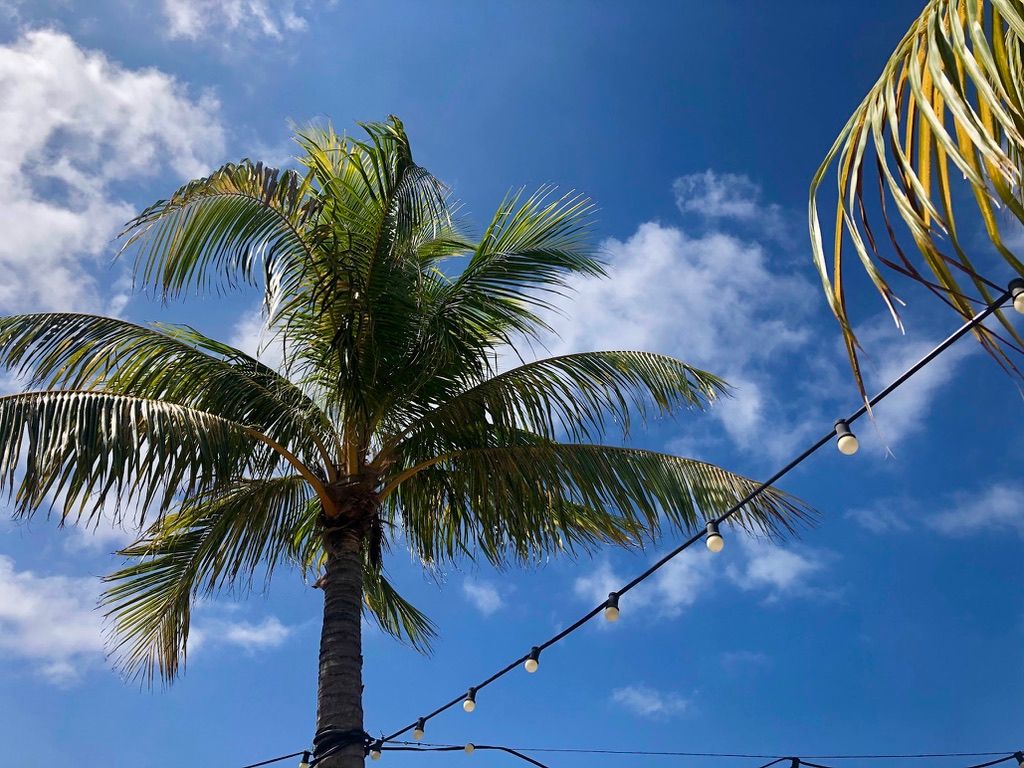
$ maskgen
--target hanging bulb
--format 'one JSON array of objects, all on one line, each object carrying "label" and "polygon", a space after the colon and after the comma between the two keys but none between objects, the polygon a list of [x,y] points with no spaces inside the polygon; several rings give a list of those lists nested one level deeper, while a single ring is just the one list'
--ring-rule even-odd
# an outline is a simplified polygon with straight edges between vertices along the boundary
[{"label": "hanging bulb", "polygon": [[382,742],[378,740],[372,743],[369,751],[369,755],[372,760],[379,760],[381,757],[381,752]]},{"label": "hanging bulb", "polygon": [[465,712],[470,713],[474,711],[476,707],[475,697],[476,693],[476,688],[469,688],[466,698],[463,702],[463,708]]},{"label": "hanging bulb", "polygon": [[1010,282],[1009,287],[1011,293],[1013,308],[1019,313],[1024,314],[1024,279],[1016,278]]},{"label": "hanging bulb", "polygon": [[840,452],[846,455],[852,455],[856,453],[859,447],[859,442],[856,437],[852,432],[848,424],[845,420],[840,419],[835,422],[835,433],[837,436],[837,446]]},{"label": "hanging bulb", "polygon": [[472,754],[475,750],[475,746],[474,744],[470,742],[465,745],[464,750],[467,754]]},{"label": "hanging bulb", "polygon": [[718,523],[714,521],[708,521],[706,528],[707,532],[705,538],[706,545],[709,550],[714,553],[720,552],[724,547],[724,539],[720,533]]},{"label": "hanging bulb", "polygon": [[1019,768],[1024,768],[1024,753],[1020,752],[1016,752],[1014,756],[1018,763]]},{"label": "hanging bulb", "polygon": [[304,751],[301,758],[298,768],[310,768],[310,752]]},{"label": "hanging bulb", "polygon": [[537,647],[533,647],[530,652],[528,657],[524,664],[524,667],[528,673],[535,673],[539,667],[539,661],[540,649]]},{"label": "hanging bulb", "polygon": [[611,592],[605,604],[604,613],[605,619],[610,622],[614,622],[618,620],[620,616],[620,613],[618,605],[618,594],[614,592]]},{"label": "hanging bulb", "polygon": [[413,731],[413,738],[418,741],[423,740],[425,733],[425,722],[424,718],[419,718]]}]

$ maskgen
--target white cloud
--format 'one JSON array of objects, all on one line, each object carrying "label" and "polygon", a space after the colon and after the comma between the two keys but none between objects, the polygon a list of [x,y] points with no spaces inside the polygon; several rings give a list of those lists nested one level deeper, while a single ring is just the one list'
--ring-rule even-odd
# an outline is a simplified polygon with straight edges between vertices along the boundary
[{"label": "white cloud", "polygon": [[466,578],[463,583],[463,593],[467,600],[480,612],[486,616],[492,615],[503,607],[504,602],[496,587],[490,583]]},{"label": "white cloud", "polygon": [[1024,538],[1024,485],[1016,482],[1004,482],[996,484],[981,492],[972,495],[962,494],[956,496],[948,508],[927,519],[928,525],[943,534],[954,536],[964,536],[983,531],[1008,530]]},{"label": "white cloud", "polygon": [[645,685],[637,684],[615,689],[612,694],[612,701],[640,717],[655,719],[663,719],[686,712],[691,708],[692,704],[690,700],[674,692],[663,692]]},{"label": "white cloud", "polygon": [[[859,437],[868,444],[883,450],[894,447],[910,435],[920,431],[925,424],[933,401],[939,390],[953,378],[958,365],[967,357],[977,352],[977,345],[963,343],[952,346],[932,361],[873,409],[874,425],[867,419],[862,419]],[[917,334],[900,334],[889,317],[877,318],[858,331],[859,338],[867,353],[862,357],[869,391],[878,391],[895,379],[934,347],[936,340],[924,338]]]},{"label": "white cloud", "polygon": [[12,558],[0,555],[0,656],[28,661],[39,673],[55,684],[67,685],[76,682],[84,671],[102,662],[104,646],[101,616],[94,608],[101,588],[98,579],[39,575],[31,571],[18,571]]},{"label": "white cloud", "polygon": [[853,521],[872,533],[881,534],[907,530],[909,526],[904,517],[893,508],[898,504],[895,500],[884,500],[872,506],[850,510],[845,513],[844,517]]},{"label": "white cloud", "polygon": [[208,638],[211,633],[215,632],[219,641],[224,644],[236,646],[250,652],[278,648],[292,633],[292,628],[285,626],[275,617],[271,616],[256,624],[245,622],[227,622],[214,628],[208,627],[201,629]]},{"label": "white cloud", "polygon": [[167,22],[166,35],[172,39],[222,38],[226,34],[252,40],[265,39],[280,41],[287,35],[307,31],[308,21],[300,14],[298,7],[309,6],[308,2],[256,0],[163,0],[162,5],[164,15]]},{"label": "white cloud", "polygon": [[266,326],[265,317],[261,310],[257,308],[242,315],[233,326],[233,331],[228,343],[232,346],[259,360],[264,364],[277,370],[282,370],[284,359],[284,352],[280,337],[272,335]]},{"label": "white cloud", "polygon": [[676,179],[673,186],[677,208],[684,214],[694,214],[712,220],[725,219],[758,224],[763,233],[773,236],[780,235],[783,225],[781,208],[775,204],[762,203],[762,191],[759,185],[743,174],[720,173],[710,169],[705,172],[685,175]]},{"label": "white cloud", "polygon": [[[693,604],[710,588],[714,575],[712,559],[709,553],[698,551],[682,553],[653,574],[651,578],[621,597],[620,606],[626,613],[653,605],[658,617],[674,617]],[[573,590],[579,598],[598,603],[607,599],[609,593],[617,589],[629,579],[616,574],[607,561],[602,561],[594,571],[575,580]]]},{"label": "white cloud", "polygon": [[131,70],[109,60],[103,53],[80,49],[69,36],[52,30],[35,30],[0,48],[0,230],[0,266],[5,274],[0,292],[0,311],[55,309],[103,309],[116,312],[124,305],[123,286],[114,286],[115,297],[89,273],[92,267],[105,266],[113,235],[135,212],[133,207],[112,191],[115,184],[154,176],[168,168],[181,176],[196,176],[206,171],[223,150],[224,137],[217,100],[207,93],[194,100],[176,79],[155,69]]},{"label": "white cloud", "polygon": [[767,593],[766,600],[774,601],[784,596],[810,594],[814,591],[809,583],[810,577],[822,571],[824,567],[823,555],[805,547],[799,552],[765,540],[748,536],[737,536],[737,540],[747,559],[743,566],[731,565],[727,570],[728,577],[744,591],[757,590]]}]

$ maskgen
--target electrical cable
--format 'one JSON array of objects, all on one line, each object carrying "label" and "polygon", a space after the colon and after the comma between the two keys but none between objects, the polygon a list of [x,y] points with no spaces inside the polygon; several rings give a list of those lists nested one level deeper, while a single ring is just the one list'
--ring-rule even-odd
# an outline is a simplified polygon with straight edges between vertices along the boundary
[{"label": "electrical cable", "polygon": [[[842,420],[847,426],[868,413],[871,409],[953,344],[980,324],[1013,296],[1018,280],[1014,280],[1000,296],[953,332],[883,389],[864,403],[848,417]],[[758,485],[730,509],[708,522],[717,526],[726,521],[747,504],[769,488],[834,438],[837,433],[833,428],[764,482]],[[705,536],[705,531],[699,531],[608,597],[617,600],[655,573],[671,560]],[[466,694],[456,697],[387,736],[380,738],[384,742],[389,742],[423,724],[461,702],[466,701]],[[535,646],[539,651],[543,651],[578,630],[610,604],[606,601],[593,608],[573,623],[546,641]],[[476,693],[510,672],[530,657],[526,654],[511,662],[481,682],[469,688],[474,704]]]}]

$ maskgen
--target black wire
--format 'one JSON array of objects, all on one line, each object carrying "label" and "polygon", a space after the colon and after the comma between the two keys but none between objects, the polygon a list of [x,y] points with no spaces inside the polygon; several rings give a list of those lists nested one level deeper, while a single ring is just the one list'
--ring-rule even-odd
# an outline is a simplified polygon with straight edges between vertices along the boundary
[{"label": "black wire", "polygon": [[[785,760],[793,760],[791,756],[783,756],[728,752],[678,752],[643,750],[604,750],[547,746],[514,746],[514,750],[524,752],[575,755],[625,755],[637,757],[706,758],[737,758],[760,759],[775,758],[769,763],[765,763],[757,768],[768,768]],[[963,768],[982,768],[1004,762],[1017,756],[1014,750],[1005,750],[998,752],[977,752],[915,753],[911,755],[807,755],[808,758],[818,760],[912,760],[928,758],[977,758],[998,755],[999,759],[992,762],[969,766]],[[425,741],[391,741],[390,743],[399,744],[409,752],[432,749],[447,751],[463,750],[463,746],[456,744],[444,744]],[[814,765],[801,758],[799,762],[809,766]],[[400,746],[388,746],[388,750],[398,750]]]},{"label": "black wire", "polygon": [[[450,745],[392,746],[381,746],[382,751],[427,752],[447,752],[464,750],[466,746]],[[526,755],[514,748],[497,745],[474,745],[475,750],[501,751],[514,756],[539,768],[548,768],[550,767]],[[403,745],[409,742],[398,742]]]},{"label": "black wire", "polygon": [[[893,381],[844,420],[849,424],[856,421],[944,351],[991,315],[1011,297],[1011,290],[1007,289],[992,303],[976,314]],[[795,468],[822,447],[833,440],[836,434],[833,428],[817,441],[769,478],[755,488],[731,508],[711,522],[721,524]],[[647,569],[614,593],[620,596],[631,590],[704,536],[704,531],[700,531],[668,553]],[[541,651],[555,644],[587,623],[606,606],[606,602],[595,607],[576,621],[548,640],[535,646]],[[382,739],[386,742],[391,741],[463,701],[464,693]],[[472,688],[478,691],[505,675],[528,658],[528,654],[520,657]]]},{"label": "black wire", "polygon": [[277,762],[300,756],[306,753],[306,750],[293,753],[255,763],[244,766],[241,768],[257,768]]}]

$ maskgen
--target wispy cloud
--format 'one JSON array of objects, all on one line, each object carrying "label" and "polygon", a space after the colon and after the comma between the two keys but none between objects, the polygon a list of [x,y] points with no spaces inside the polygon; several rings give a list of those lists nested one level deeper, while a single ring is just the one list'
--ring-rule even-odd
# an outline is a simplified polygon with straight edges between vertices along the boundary
[{"label": "wispy cloud", "polygon": [[673,186],[677,208],[684,214],[694,214],[711,221],[729,220],[749,224],[756,224],[764,236],[777,237],[784,232],[784,221],[781,207],[776,204],[763,202],[762,188],[745,174],[722,173],[709,169],[703,172],[685,175],[676,179]]},{"label": "wispy cloud", "polygon": [[1024,538],[1024,484],[1014,481],[1005,481],[973,494],[958,494],[945,504],[945,509],[927,519],[927,524],[940,533],[952,536],[966,536],[983,531],[1006,530]]},{"label": "wispy cloud", "polygon": [[279,41],[290,35],[307,31],[309,24],[302,11],[312,3],[291,0],[185,0],[163,0],[162,8],[166,23],[166,36],[172,39],[222,39],[226,36],[255,40],[261,39]]},{"label": "wispy cloud", "polygon": [[665,719],[685,713],[692,707],[692,701],[675,692],[667,691],[661,691],[645,685],[637,684],[615,689],[612,693],[612,701],[638,717],[653,719]]},{"label": "wispy cloud", "polygon": [[726,570],[730,580],[742,589],[748,591],[756,590],[764,593],[767,601],[775,601],[785,596],[797,596],[822,593],[820,589],[811,586],[811,578],[825,569],[824,556],[819,552],[803,546],[800,551],[764,540],[745,536],[735,537],[747,556],[745,564],[738,566],[731,566]]},{"label": "wispy cloud", "polygon": [[496,587],[491,583],[466,578],[462,586],[464,596],[479,612],[486,616],[492,615],[504,606],[504,601]]}]

